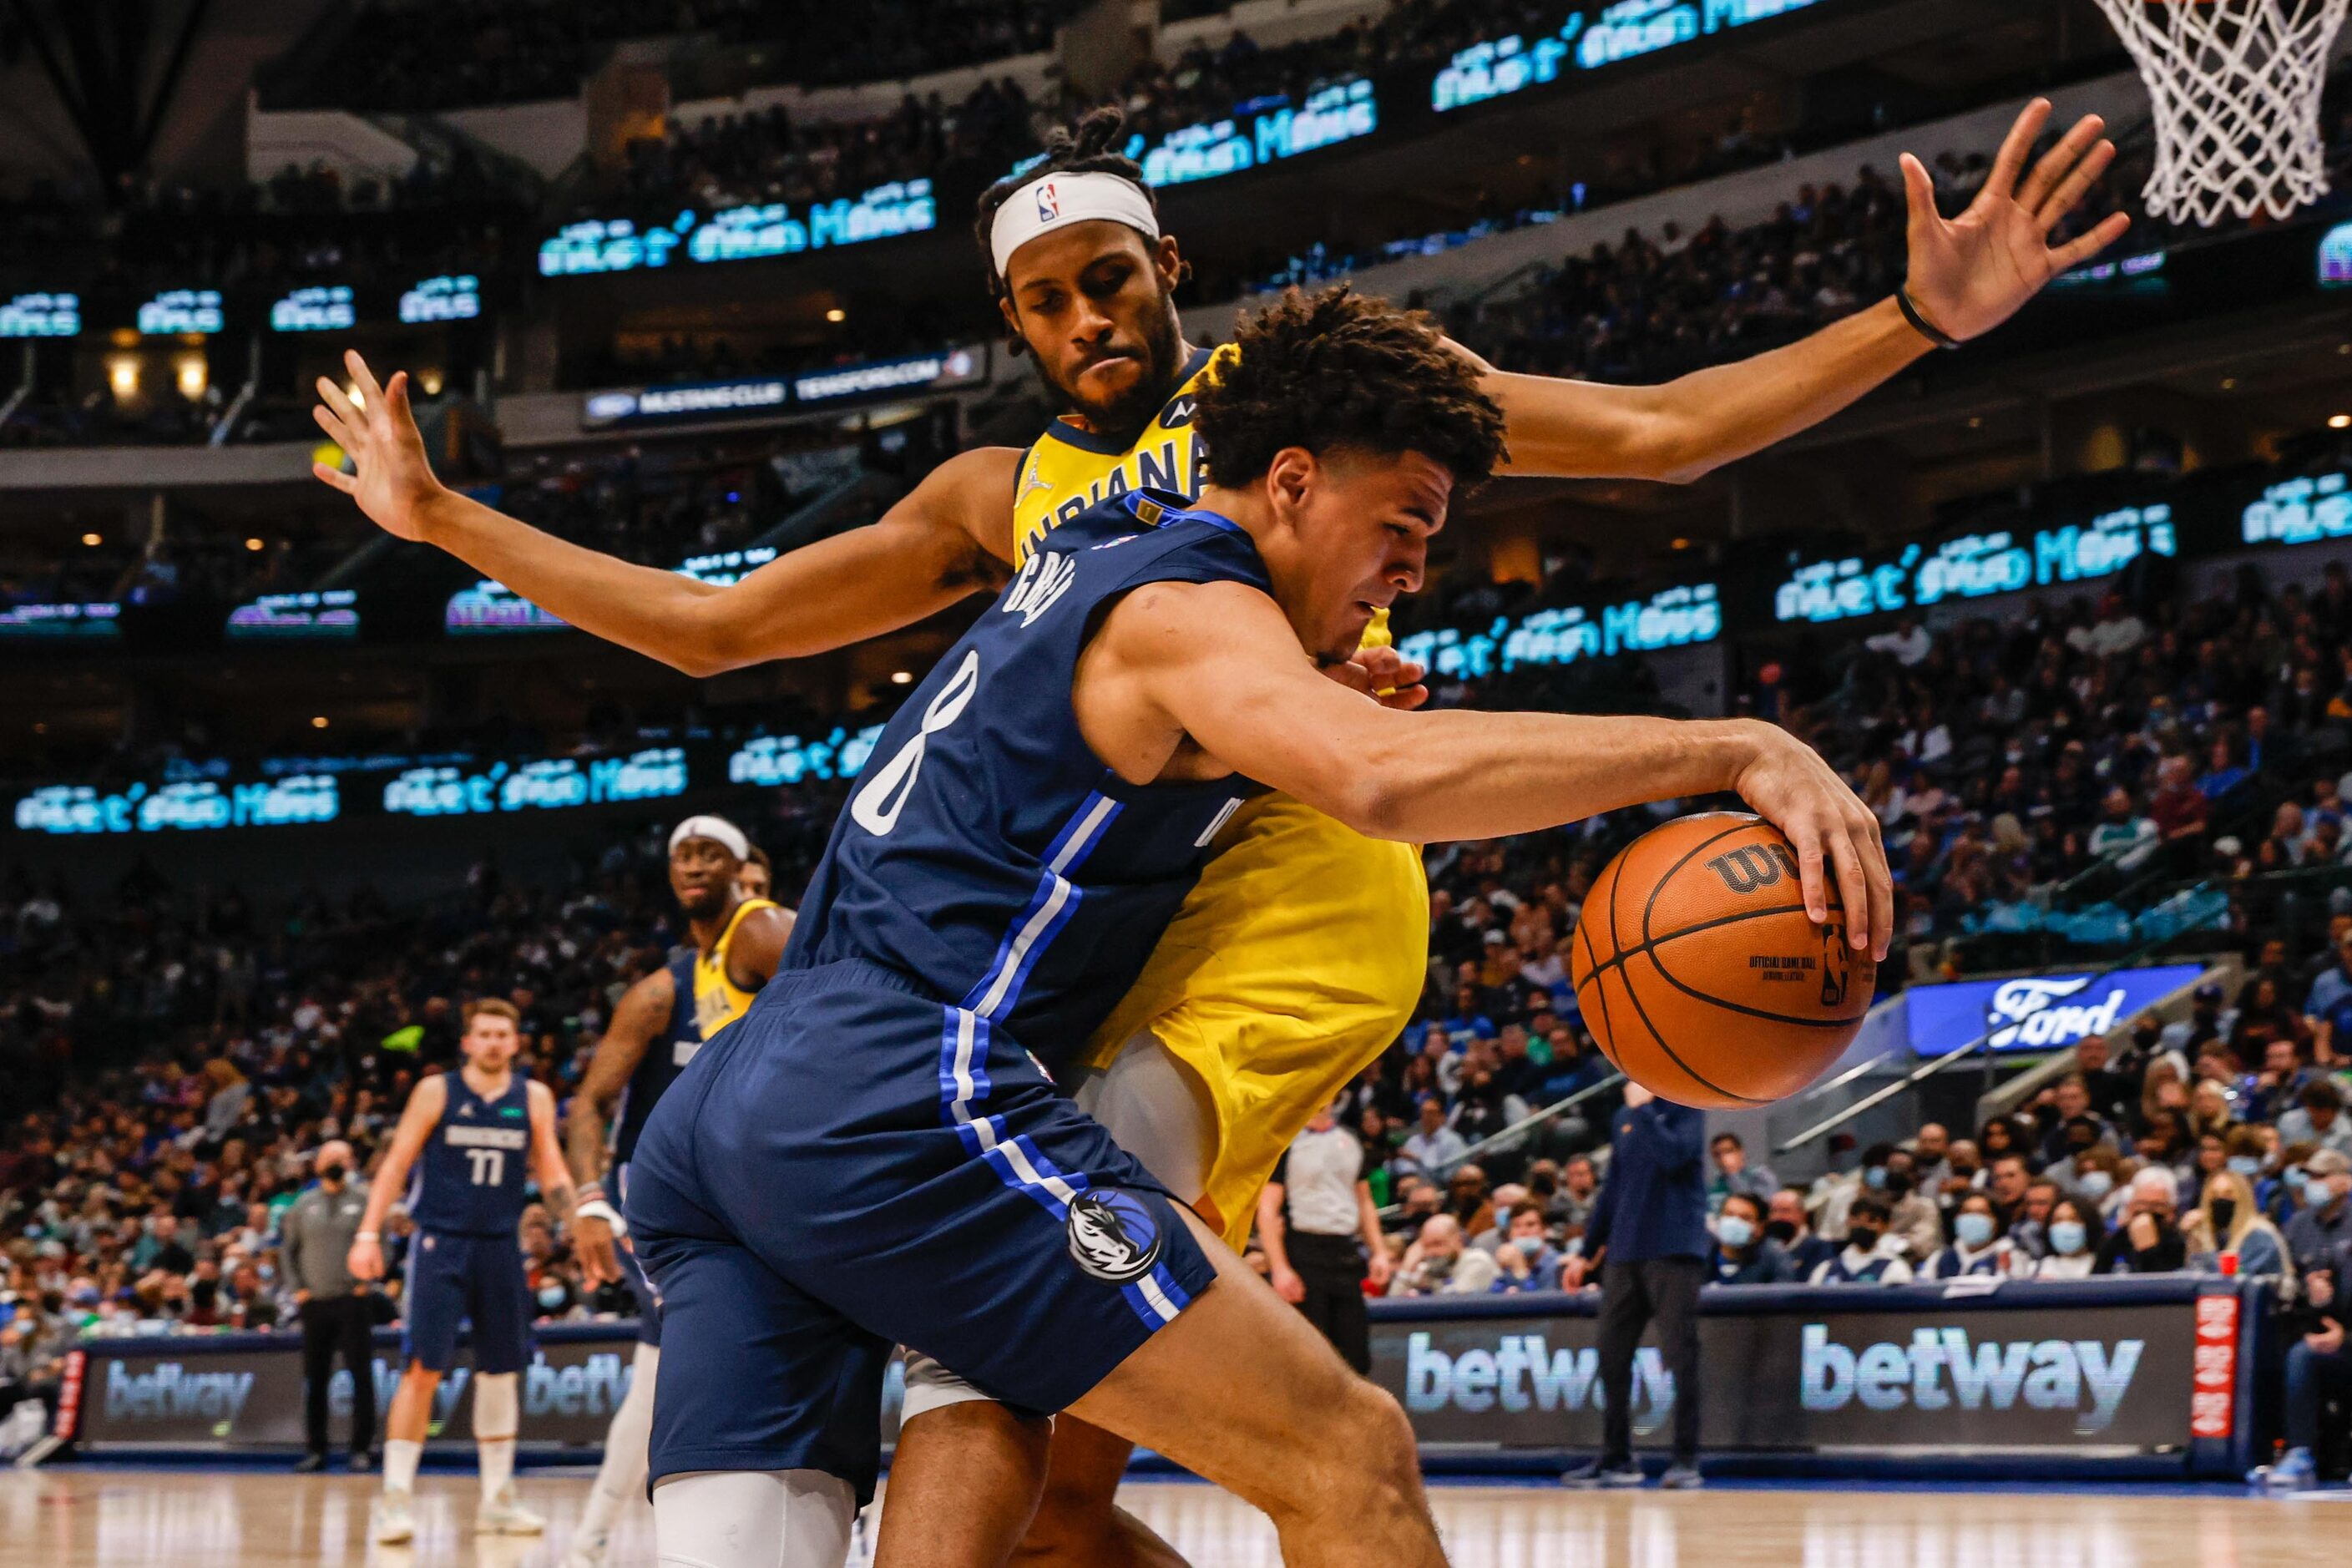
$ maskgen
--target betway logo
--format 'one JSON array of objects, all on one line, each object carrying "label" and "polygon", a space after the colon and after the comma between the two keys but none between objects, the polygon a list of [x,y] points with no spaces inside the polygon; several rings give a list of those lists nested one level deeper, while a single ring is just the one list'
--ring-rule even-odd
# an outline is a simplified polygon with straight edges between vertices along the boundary
[{"label": "betway logo", "polygon": [[1868,1411],[1895,1411],[1907,1405],[1927,1412],[1949,1408],[2010,1410],[2021,1402],[2029,1410],[2075,1410],[2077,1435],[2102,1433],[2111,1426],[2145,1350],[2145,1341],[2060,1340],[1972,1342],[1966,1329],[1921,1327],[1914,1331],[1909,1345],[1883,1341],[1856,1349],[1831,1341],[1826,1325],[1808,1323],[1802,1331],[1801,1405],[1809,1413],[1839,1411],[1858,1401]]},{"label": "betway logo", "polygon": [[132,1373],[121,1360],[109,1361],[104,1409],[109,1419],[156,1419],[191,1417],[233,1423],[248,1397],[256,1375],[249,1372],[191,1373],[175,1363],[160,1363],[146,1373]]},{"label": "betway logo", "polygon": [[625,1398],[633,1375],[633,1365],[617,1352],[600,1352],[590,1355],[583,1364],[559,1368],[549,1365],[543,1354],[536,1355],[524,1378],[524,1414],[530,1416],[555,1415],[604,1417],[616,1410]]},{"label": "betway logo", "polygon": [[[1475,1415],[1498,1406],[1507,1413],[1597,1410],[1605,1406],[1598,1378],[1596,1348],[1551,1350],[1542,1334],[1503,1335],[1496,1351],[1475,1349],[1452,1354],[1434,1349],[1430,1332],[1413,1332],[1408,1339],[1404,1405],[1410,1411],[1427,1414],[1450,1407]],[[1655,1348],[1644,1347],[1636,1352],[1633,1383],[1636,1429],[1646,1433],[1656,1428],[1672,1410],[1675,1385]]]},{"label": "betway logo", "polygon": [[2125,987],[2112,987],[2100,1002],[2061,1005],[2061,999],[2076,997],[2091,984],[2090,977],[2058,978],[2021,978],[2002,983],[1990,1000],[1987,1021],[1992,1047],[2068,1045],[2107,1034],[2116,1026],[2127,996]]}]

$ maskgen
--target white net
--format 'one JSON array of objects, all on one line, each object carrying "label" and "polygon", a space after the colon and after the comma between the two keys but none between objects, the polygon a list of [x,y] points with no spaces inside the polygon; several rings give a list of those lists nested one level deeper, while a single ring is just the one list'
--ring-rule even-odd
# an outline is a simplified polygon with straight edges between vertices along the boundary
[{"label": "white net", "polygon": [[2151,216],[2209,226],[2229,214],[2247,218],[2263,210],[2281,219],[2328,191],[2319,115],[2331,45],[2352,0],[2097,0],[2129,49],[2150,91],[2158,142],[2154,172],[2143,194]]}]

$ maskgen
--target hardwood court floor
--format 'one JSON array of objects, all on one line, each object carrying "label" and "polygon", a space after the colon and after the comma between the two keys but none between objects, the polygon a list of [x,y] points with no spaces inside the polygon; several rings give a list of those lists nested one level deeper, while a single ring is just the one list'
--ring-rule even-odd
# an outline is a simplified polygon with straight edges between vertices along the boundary
[{"label": "hardwood court floor", "polygon": [[[2344,1563],[2352,1521],[2352,1492],[2284,1500],[2160,1490],[1836,1490],[1720,1488],[1694,1494],[1577,1495],[1545,1487],[1444,1486],[1434,1489],[1433,1501],[1456,1568],[2281,1568]],[[473,1537],[466,1532],[478,1492],[470,1477],[428,1474],[419,1486],[419,1537],[414,1548],[373,1549],[366,1541],[371,1484],[345,1477],[300,1478],[247,1470],[141,1470],[110,1467],[0,1475],[0,1568],[271,1568],[282,1564],[374,1564],[376,1568],[555,1568],[587,1487],[586,1472],[525,1477],[523,1497],[551,1520],[542,1541]],[[1262,1517],[1221,1492],[1199,1484],[1129,1484],[1123,1500],[1202,1568],[1276,1568],[1280,1559]],[[638,1507],[625,1517],[611,1568],[651,1568],[650,1510]]]}]

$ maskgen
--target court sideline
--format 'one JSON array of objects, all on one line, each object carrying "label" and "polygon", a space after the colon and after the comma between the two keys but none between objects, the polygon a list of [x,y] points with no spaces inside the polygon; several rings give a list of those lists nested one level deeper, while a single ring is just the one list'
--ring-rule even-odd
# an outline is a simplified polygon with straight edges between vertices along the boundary
[{"label": "court sideline", "polygon": [[[1889,1489],[1863,1490],[1727,1487],[1693,1494],[1573,1495],[1548,1486],[1438,1486],[1432,1500],[1456,1568],[2280,1568],[2339,1563],[2352,1491],[2272,1502],[2213,1489]],[[418,1539],[413,1548],[373,1549],[366,1540],[372,1479],[304,1478],[252,1469],[150,1470],[112,1466],[0,1474],[0,1568],[208,1568],[212,1565],[372,1564],[383,1568],[539,1568],[557,1562],[587,1490],[585,1471],[523,1477],[523,1500],[551,1518],[542,1541],[473,1537],[467,1529],[478,1493],[469,1476],[428,1473],[419,1485]],[[1188,1555],[1195,1568],[1279,1568],[1273,1535],[1258,1514],[1202,1484],[1130,1483],[1122,1500]],[[618,1568],[653,1562],[649,1510],[625,1515],[610,1561]]]}]

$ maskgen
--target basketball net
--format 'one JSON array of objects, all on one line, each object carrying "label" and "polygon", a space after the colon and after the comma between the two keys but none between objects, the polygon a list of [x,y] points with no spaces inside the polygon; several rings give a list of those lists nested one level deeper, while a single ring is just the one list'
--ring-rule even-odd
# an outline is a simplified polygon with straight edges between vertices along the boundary
[{"label": "basketball net", "polygon": [[2328,191],[2319,115],[2331,45],[2352,0],[2097,0],[2131,54],[2150,92],[2157,139],[2156,168],[2142,195],[2150,216],[2210,226],[2228,213],[2245,219],[2263,210],[2281,219]]}]

